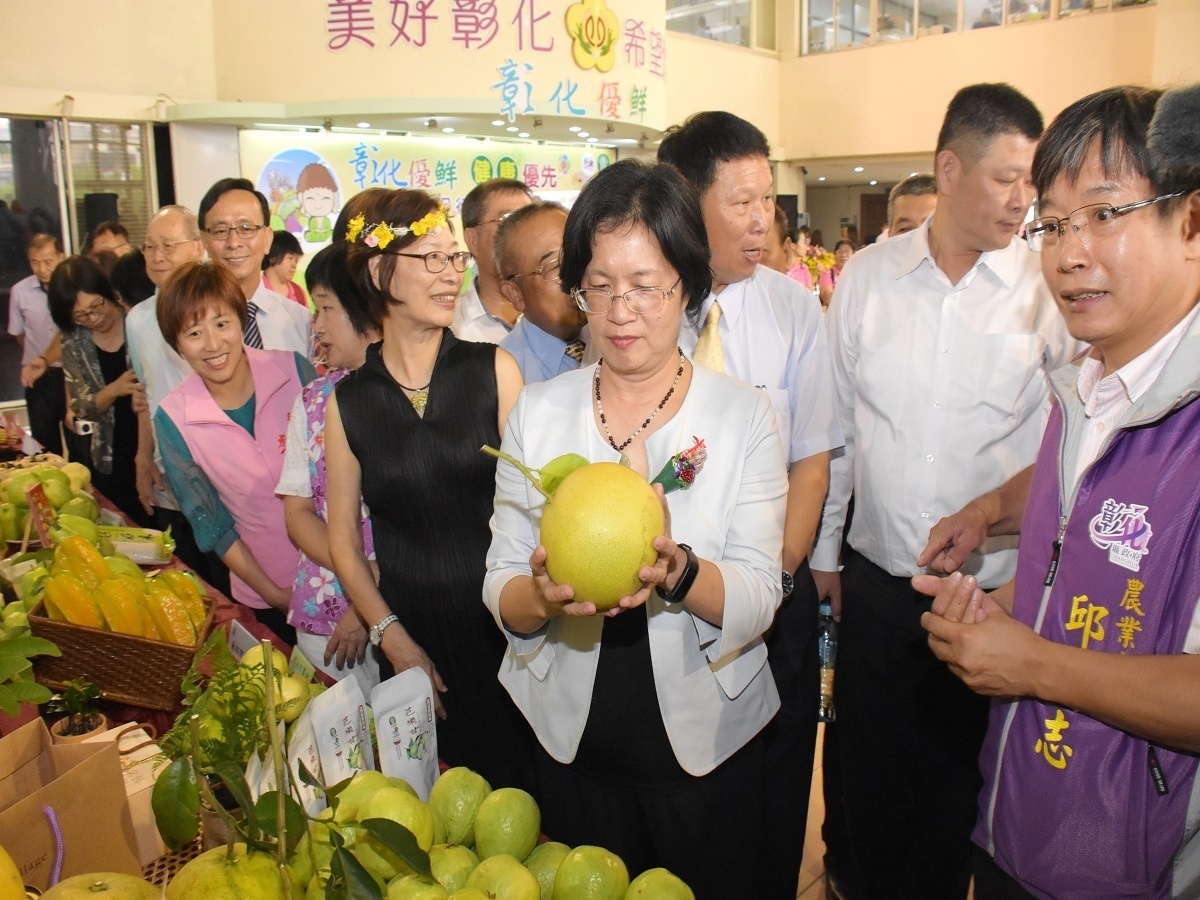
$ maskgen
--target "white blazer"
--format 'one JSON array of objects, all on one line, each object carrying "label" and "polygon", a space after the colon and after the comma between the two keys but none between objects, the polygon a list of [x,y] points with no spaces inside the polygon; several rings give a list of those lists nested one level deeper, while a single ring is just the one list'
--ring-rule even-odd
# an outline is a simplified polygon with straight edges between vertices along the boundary
[{"label": "white blazer", "polygon": [[[666,732],[679,764],[692,775],[704,775],[738,750],[769,721],[780,705],[762,637],[781,602],[781,559],[787,488],[786,459],[770,400],[764,392],[697,365],[680,411],[645,442],[651,478],[677,453],[691,447],[696,437],[704,439],[709,458],[691,488],[667,494],[674,537],[720,568],[726,591],[723,627],[714,626],[689,613],[685,604],[667,605],[654,592],[643,608],[622,614],[647,614],[654,681]],[[483,597],[509,644],[498,676],[552,757],[567,764],[575,758],[589,713],[605,617],[559,617],[532,635],[515,635],[504,626],[498,609],[502,589],[512,577],[530,574],[528,559],[537,545],[544,498],[513,466],[500,461]],[[592,409],[593,366],[524,388],[508,420],[502,449],[535,468],[564,453],[577,452],[595,463],[620,459],[596,427]]]}]

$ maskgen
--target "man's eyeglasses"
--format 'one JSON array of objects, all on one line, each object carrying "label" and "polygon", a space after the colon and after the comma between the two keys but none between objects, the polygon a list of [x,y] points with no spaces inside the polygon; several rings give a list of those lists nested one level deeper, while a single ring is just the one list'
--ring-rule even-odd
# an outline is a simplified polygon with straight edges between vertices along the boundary
[{"label": "man's eyeglasses", "polygon": [[1026,227],[1025,237],[1031,249],[1038,252],[1055,247],[1063,240],[1068,223],[1080,241],[1087,245],[1090,238],[1102,239],[1114,233],[1120,218],[1132,211],[1181,196],[1183,192],[1173,193],[1119,206],[1103,203],[1087,205],[1073,211],[1065,218],[1049,216],[1032,220]]},{"label": "man's eyeglasses", "polygon": [[180,241],[162,242],[161,244],[147,243],[142,244],[141,248],[145,256],[150,256],[160,252],[164,255],[169,257],[174,253],[176,249],[186,244],[193,243],[196,239],[187,239]]},{"label": "man's eyeglasses", "polygon": [[72,312],[72,321],[78,324],[83,325],[99,317],[102,313],[108,301],[106,299],[100,298],[83,310],[77,309]]},{"label": "man's eyeglasses", "polygon": [[464,227],[472,228],[477,227],[481,227],[486,224],[499,223],[503,222],[512,213],[506,213],[494,218],[481,221]]},{"label": "man's eyeglasses", "polygon": [[505,280],[513,280],[517,278],[539,276],[550,283],[557,284],[561,283],[560,262],[559,258],[553,258],[548,260],[540,267],[530,272],[512,274],[505,277]]},{"label": "man's eyeglasses", "polygon": [[571,291],[577,305],[587,314],[602,314],[608,312],[617,299],[622,299],[631,312],[638,315],[653,314],[661,310],[667,298],[673,295],[681,277],[668,289],[653,287],[636,288],[621,294],[615,294],[610,290],[601,288],[585,289],[575,289]]},{"label": "man's eyeglasses", "polygon": [[440,251],[433,251],[423,254],[417,254],[394,251],[392,255],[423,260],[427,271],[433,274],[438,274],[444,271],[451,264],[456,272],[464,273],[473,261],[473,255],[466,251],[460,251],[449,255]]},{"label": "man's eyeglasses", "polygon": [[246,223],[241,223],[233,226],[219,225],[203,229],[215,240],[223,242],[229,239],[232,233],[236,232],[237,236],[248,240],[252,238],[261,230],[269,228],[269,225],[258,225]]}]

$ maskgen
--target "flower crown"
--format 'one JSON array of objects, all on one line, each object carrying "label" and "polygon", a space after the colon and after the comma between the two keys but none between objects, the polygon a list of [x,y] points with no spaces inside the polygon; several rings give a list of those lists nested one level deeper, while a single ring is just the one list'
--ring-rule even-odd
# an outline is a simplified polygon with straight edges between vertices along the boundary
[{"label": "flower crown", "polygon": [[368,246],[384,250],[394,238],[401,238],[411,233],[420,236],[430,233],[436,234],[447,222],[447,210],[440,204],[435,210],[407,226],[392,225],[385,222],[366,224],[364,215],[360,213],[350,220],[347,227],[345,238],[348,243],[354,243],[360,239]]}]

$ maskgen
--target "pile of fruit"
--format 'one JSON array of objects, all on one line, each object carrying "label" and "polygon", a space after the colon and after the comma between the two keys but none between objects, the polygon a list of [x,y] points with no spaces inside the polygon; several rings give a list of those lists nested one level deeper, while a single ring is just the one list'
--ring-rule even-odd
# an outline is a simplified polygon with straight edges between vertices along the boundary
[{"label": "pile of fruit", "polygon": [[[31,484],[41,484],[49,502],[56,512],[55,527],[60,534],[81,534],[95,542],[97,535],[95,524],[99,518],[99,506],[87,490],[91,480],[90,472],[82,463],[61,463],[61,458],[53,457],[40,462],[20,461],[20,466],[10,463],[0,470],[0,506],[0,528],[6,541],[19,543],[25,537],[28,525],[29,505],[26,490]],[[32,540],[36,543],[38,539],[37,531],[32,531]]]},{"label": "pile of fruit", "polygon": [[42,598],[48,618],[88,627],[133,635],[185,646],[195,646],[206,616],[203,591],[194,576],[184,571],[169,569],[148,577],[133,560],[118,552],[105,557],[94,544],[76,533],[62,538],[52,551],[40,551],[41,556],[33,556],[41,563],[22,576],[20,590],[25,605]]}]

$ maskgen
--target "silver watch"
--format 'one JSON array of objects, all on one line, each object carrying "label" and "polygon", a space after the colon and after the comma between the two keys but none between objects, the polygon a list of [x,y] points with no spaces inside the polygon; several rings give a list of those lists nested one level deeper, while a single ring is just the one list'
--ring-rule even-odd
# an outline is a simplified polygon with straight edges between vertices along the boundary
[{"label": "silver watch", "polygon": [[398,615],[392,614],[387,616],[371,628],[369,632],[369,639],[372,645],[376,646],[380,646],[384,632],[391,624],[398,622]]}]

